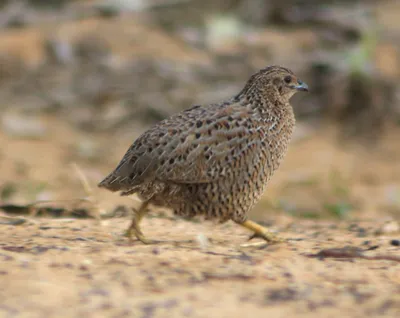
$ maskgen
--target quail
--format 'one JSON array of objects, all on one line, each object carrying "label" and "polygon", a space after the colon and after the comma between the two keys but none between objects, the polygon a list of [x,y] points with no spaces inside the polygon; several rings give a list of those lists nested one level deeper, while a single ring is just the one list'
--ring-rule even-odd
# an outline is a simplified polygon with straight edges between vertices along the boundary
[{"label": "quail", "polygon": [[134,216],[126,233],[130,238],[134,237],[146,244],[156,242],[146,238],[141,231],[140,222],[148,210],[149,205],[169,207],[177,215],[187,218],[202,216],[206,219],[213,219],[222,223],[231,220],[253,232],[253,237],[259,237],[270,243],[278,243],[281,239],[257,223],[248,219],[247,215],[264,191],[268,182],[279,166],[287,150],[295,124],[295,117],[289,100],[297,91],[308,91],[307,84],[298,79],[291,70],[280,66],[269,66],[252,75],[238,95],[222,102],[203,106],[197,105],[174,115],[158,123],[138,137],[127,151],[118,165],[98,186],[113,191],[120,191],[124,196],[136,193],[142,201],[140,208],[134,211]]}]

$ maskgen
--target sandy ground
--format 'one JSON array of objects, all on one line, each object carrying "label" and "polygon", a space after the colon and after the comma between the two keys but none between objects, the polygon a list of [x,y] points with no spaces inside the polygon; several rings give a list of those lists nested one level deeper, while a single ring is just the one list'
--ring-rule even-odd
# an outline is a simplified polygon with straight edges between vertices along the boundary
[{"label": "sandy ground", "polygon": [[[351,225],[347,223],[304,221],[287,219],[276,222],[274,226],[283,236],[292,240],[286,243],[261,249],[238,247],[247,239],[247,233],[233,224],[218,226],[190,223],[162,218],[145,219],[143,226],[149,236],[171,241],[151,246],[145,246],[137,242],[130,243],[120,235],[129,221],[116,218],[100,226],[95,221],[59,220],[37,220],[29,225],[16,227],[3,227],[0,236],[0,276],[2,287],[0,293],[0,317],[251,317],[400,317],[400,257],[400,247],[391,246],[390,240],[396,238],[389,235],[377,237],[372,234],[378,225],[373,222],[361,222]],[[367,257],[380,255],[390,260],[346,257],[342,251],[333,258],[309,257],[324,249],[345,247],[350,246],[361,248]]]},{"label": "sandy ground", "polygon": [[[103,220],[24,216],[26,223],[16,226],[0,223],[0,317],[251,317],[400,317],[400,247],[395,244],[400,239],[395,201],[389,209],[384,191],[399,179],[398,161],[358,156],[348,149],[336,149],[332,140],[313,135],[294,142],[285,163],[271,183],[271,187],[252,215],[290,241],[261,249],[240,247],[247,239],[249,232],[231,223],[220,225],[180,220],[158,211],[143,221],[143,230],[148,237],[168,241],[151,246],[129,241],[120,235],[130,222],[128,216]],[[87,196],[70,162],[77,162],[92,186],[115,165],[129,143],[127,138],[115,143],[112,136],[94,137],[76,133],[65,124],[52,120],[47,122],[50,133],[44,140],[23,140],[0,134],[1,149],[0,164],[2,176],[1,185],[14,184],[18,189],[8,202],[21,204],[43,199],[55,200],[55,206],[65,205],[68,200]],[[339,168],[349,187],[349,199],[358,203],[346,219],[331,218],[305,219],[292,216],[272,203],[285,196],[290,202],[309,208],[336,198],[329,185],[329,172]],[[77,156],[72,145],[81,138],[92,138],[99,143],[99,148],[110,152],[93,162]],[[102,208],[109,212],[118,205],[135,205],[131,199],[95,189],[93,195]],[[320,181],[310,187],[309,176],[319,176]],[[396,151],[395,142],[386,149]]]}]

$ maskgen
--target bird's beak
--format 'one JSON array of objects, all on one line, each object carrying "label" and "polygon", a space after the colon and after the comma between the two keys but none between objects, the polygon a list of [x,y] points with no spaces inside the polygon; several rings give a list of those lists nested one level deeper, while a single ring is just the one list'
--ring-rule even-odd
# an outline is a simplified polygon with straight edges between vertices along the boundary
[{"label": "bird's beak", "polygon": [[309,90],[308,85],[306,83],[299,80],[298,79],[298,84],[293,86],[295,87],[294,88],[299,91],[304,91],[308,92]]}]

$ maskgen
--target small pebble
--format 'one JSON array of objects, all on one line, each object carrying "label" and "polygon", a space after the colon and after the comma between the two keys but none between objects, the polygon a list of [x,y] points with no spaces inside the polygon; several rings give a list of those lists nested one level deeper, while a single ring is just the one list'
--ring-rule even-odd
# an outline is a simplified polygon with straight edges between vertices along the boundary
[{"label": "small pebble", "polygon": [[390,241],[390,244],[394,246],[400,246],[400,240],[394,239]]},{"label": "small pebble", "polygon": [[207,237],[202,233],[200,233],[196,236],[196,240],[200,248],[204,250],[208,248],[209,246],[209,241]]},{"label": "small pebble", "polygon": [[383,225],[381,229],[383,234],[395,233],[396,232],[400,231],[400,226],[398,222],[392,221]]}]

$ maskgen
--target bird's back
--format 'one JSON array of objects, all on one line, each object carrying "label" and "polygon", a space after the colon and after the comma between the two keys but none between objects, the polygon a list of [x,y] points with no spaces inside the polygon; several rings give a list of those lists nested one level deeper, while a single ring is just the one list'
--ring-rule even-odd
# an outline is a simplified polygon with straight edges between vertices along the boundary
[{"label": "bird's back", "polygon": [[[290,105],[276,113],[263,113],[245,100],[232,100],[228,102],[206,106],[196,106],[175,115],[157,124],[138,138],[128,150],[115,170],[98,185],[114,191],[121,191],[125,194],[147,192],[152,188],[150,196],[158,195],[153,187],[158,186],[161,193],[167,188],[184,193],[177,200],[181,214],[196,213],[193,209],[196,199],[201,207],[213,201],[229,200],[225,203],[227,209],[232,207],[227,205],[240,204],[244,212],[250,207],[262,192],[264,185],[278,166],[286,150],[294,123],[294,117]],[[190,199],[192,207],[188,209],[186,199]],[[171,191],[167,191],[165,201],[167,201]]]}]

